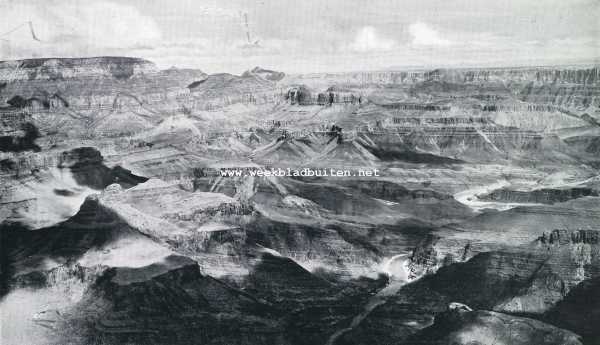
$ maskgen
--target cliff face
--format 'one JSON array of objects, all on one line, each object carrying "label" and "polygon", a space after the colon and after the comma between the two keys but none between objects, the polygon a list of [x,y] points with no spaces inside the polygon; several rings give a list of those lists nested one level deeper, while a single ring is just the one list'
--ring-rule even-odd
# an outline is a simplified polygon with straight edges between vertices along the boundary
[{"label": "cliff face", "polygon": [[564,85],[559,82],[551,85],[537,84],[532,83],[523,88],[520,95],[520,99],[526,102],[544,104],[549,104],[567,109],[576,109],[582,111],[589,109],[595,109],[600,103],[600,99],[598,95],[600,91],[600,86],[597,85],[598,81],[588,84],[570,84]]},{"label": "cliff face", "polygon": [[278,97],[275,84],[278,78],[275,72],[271,73],[267,73],[253,70],[255,72],[246,72],[240,76],[224,73],[209,75],[206,79],[192,83],[188,86],[193,100],[192,107],[197,110],[216,110],[236,103],[255,104],[270,103]]},{"label": "cliff face", "polygon": [[131,107],[140,112],[145,109],[143,105],[163,103],[161,107],[172,112],[179,108],[176,98],[184,96],[188,93],[186,87],[191,81],[204,79],[207,75],[197,70],[182,70],[172,69],[160,71],[150,62],[142,59],[122,57],[100,57],[94,58],[60,59],[37,59],[0,62],[0,80],[6,81],[0,93],[0,104],[16,98],[25,99],[25,108],[32,113],[45,113],[68,112],[76,118],[86,117],[106,110],[119,110],[125,107]]},{"label": "cliff face", "polygon": [[600,333],[596,327],[600,322],[600,297],[598,293],[600,286],[600,278],[596,277],[582,282],[571,290],[566,296],[544,315],[544,320],[557,326],[567,328],[572,330],[583,336],[585,344],[594,344],[600,342]]},{"label": "cliff face", "polygon": [[600,244],[600,232],[593,230],[584,230],[570,231],[563,229],[556,229],[549,233],[544,233],[537,241],[543,245],[586,245],[595,246]]},{"label": "cliff face", "polygon": [[570,189],[539,189],[531,191],[518,191],[503,189],[496,190],[486,195],[477,196],[480,200],[489,200],[513,203],[534,203],[551,204],[563,202],[574,199],[589,196],[598,196],[599,192],[590,188],[574,188]]},{"label": "cliff face", "polygon": [[[195,247],[190,238],[174,232],[159,238],[153,233],[136,219],[126,218],[127,222],[116,213],[104,206],[106,195],[99,198],[88,198],[74,217],[53,227],[30,231],[16,226],[0,228],[3,244],[10,250],[2,252],[3,293],[35,288],[41,293],[55,289],[67,292],[70,299],[46,307],[33,322],[51,327],[56,342],[72,341],[82,343],[105,341],[109,343],[188,344],[192,339],[214,344],[308,344],[324,342],[337,328],[344,327],[365,301],[365,291],[379,290],[386,281],[362,278],[355,281],[339,281],[334,274],[324,271],[317,275],[298,265],[295,261],[251,241],[235,244],[238,239],[245,240],[244,233],[236,239],[235,230],[212,230],[205,233],[204,246]],[[232,271],[223,276],[228,285],[201,272],[201,267],[190,256],[201,262],[203,270],[213,264],[215,270],[228,268],[221,262],[216,262],[220,254],[242,255],[243,263],[249,267],[243,279],[231,279]],[[174,255],[161,248],[165,243],[190,257]],[[123,193],[114,184],[104,193]],[[147,331],[150,323],[153,332]]]},{"label": "cliff face", "polygon": [[[544,310],[564,296],[570,288],[582,281],[598,275],[600,255],[598,243],[598,230],[575,230],[557,229],[548,233],[544,233],[532,243],[516,246],[508,252],[504,251],[492,252],[500,258],[520,258],[537,262],[544,261],[544,266],[534,266],[542,276],[535,278],[531,275],[532,283],[542,289],[549,288],[557,293],[556,299],[548,298],[542,292],[539,297],[546,300],[540,305],[523,306],[523,301],[506,302],[506,308],[534,308],[530,310],[522,310],[526,312],[539,312]],[[465,242],[443,239],[439,236],[431,235],[415,247],[410,260],[409,267],[414,277],[418,277],[434,273],[440,268],[458,262],[465,262],[479,253],[486,254],[491,249],[474,242]],[[497,267],[505,267],[509,271],[516,263],[510,263],[502,261]],[[526,294],[535,290],[528,287],[522,292]],[[507,246],[496,246],[500,248]]]},{"label": "cliff face", "polygon": [[0,233],[3,248],[1,256],[2,272],[3,293],[7,293],[11,285],[32,285],[45,284],[50,280],[59,281],[57,275],[59,271],[52,273],[59,265],[73,266],[73,261],[82,257],[86,252],[95,247],[101,247],[120,237],[140,238],[137,234],[114,213],[100,205],[96,199],[90,198],[83,203],[76,215],[65,221],[52,226],[33,231],[16,224],[2,224]]},{"label": "cliff face", "polygon": [[223,178],[197,177],[193,183],[199,190],[223,193],[243,200],[252,205],[255,212],[250,221],[241,226],[247,244],[256,243],[275,250],[311,267],[318,265],[333,268],[340,274],[366,274],[365,267],[376,265],[386,257],[405,253],[436,227],[429,223],[451,219],[462,219],[471,215],[471,211],[447,194],[427,189],[408,189],[395,182],[350,178],[300,178],[278,177],[249,179],[239,178]]},{"label": "cliff face", "polygon": [[542,136],[533,132],[496,128],[450,127],[435,128],[412,132],[406,137],[405,142],[412,147],[418,147],[443,156],[454,157],[469,161],[479,161],[487,159],[505,158],[509,155],[514,157],[523,152],[539,152],[542,148]]},{"label": "cliff face", "polygon": [[[128,170],[118,166],[111,168],[107,167],[101,154],[97,149],[90,147],[83,147],[60,152],[33,154],[15,159],[6,159],[3,171],[6,175],[1,177],[4,182],[0,188],[0,221],[20,222],[34,229],[50,226],[63,221],[76,214],[80,206],[88,195],[96,193],[111,184],[117,183],[126,188],[145,182],[148,179],[133,174]],[[39,215],[44,214],[42,222]]]},{"label": "cliff face", "polygon": [[260,260],[252,269],[247,277],[240,285],[247,292],[267,302],[286,316],[286,335],[293,344],[305,344],[326,343],[327,339],[338,329],[345,327],[353,316],[359,313],[362,305],[367,302],[369,296],[366,291],[372,292],[383,287],[385,280],[382,276],[378,280],[364,279],[359,279],[347,282],[336,280],[334,272],[316,271],[310,272],[292,260],[270,250],[265,250],[259,254]]},{"label": "cliff face", "polygon": [[[583,68],[571,67],[563,67],[531,68],[525,67],[521,68],[490,68],[468,69],[446,69],[403,71],[384,71],[329,74],[323,78],[325,82],[331,83],[336,82],[354,86],[368,84],[372,85],[379,84],[391,85],[420,83],[426,81],[444,81],[454,83],[485,83],[507,81],[517,82],[562,83],[595,84],[600,80],[600,69],[596,67]],[[308,75],[295,76],[294,80],[298,83],[318,77],[309,73]]]},{"label": "cliff face", "polygon": [[111,169],[107,167],[103,164],[103,158],[100,152],[96,149],[89,147],[82,147],[70,151],[66,151],[59,157],[58,168],[64,168],[68,167],[73,174],[75,179],[79,184],[90,187],[94,189],[101,190],[114,183],[117,183],[126,188],[132,187],[140,183],[146,182],[149,179],[134,175],[130,171],[118,166]]},{"label": "cliff face", "polygon": [[34,151],[40,151],[40,147],[35,142],[36,139],[40,137],[40,133],[36,126],[32,123],[23,121],[16,126],[11,126],[10,130],[4,131],[0,137],[0,152],[11,152]]},{"label": "cliff face", "polygon": [[440,267],[444,264],[443,259],[439,258],[438,254],[435,248],[436,243],[439,239],[439,237],[434,235],[429,235],[417,245],[413,251],[408,266],[411,280],[436,271]]},{"label": "cliff face", "polygon": [[[52,329],[52,334],[44,339],[62,343],[68,342],[89,343],[104,341],[111,343],[129,342],[159,344],[188,344],[192,338],[215,344],[260,344],[287,343],[280,339],[283,332],[278,319],[272,308],[210,277],[201,275],[197,264],[189,258],[173,255],[126,223],[117,215],[99,204],[97,199],[89,198],[74,217],[55,226],[33,231],[14,225],[3,225],[0,229],[3,250],[1,254],[1,295],[12,301],[14,292],[34,290],[41,296],[52,295],[53,299],[40,306],[26,302],[21,308],[30,314],[27,324]],[[157,323],[153,332],[147,332],[148,322]],[[248,336],[239,337],[242,332]]]},{"label": "cliff face", "polygon": [[551,326],[536,320],[487,311],[480,311],[458,310],[454,309],[437,315],[433,325],[424,329],[409,339],[407,343],[422,344],[449,344],[466,345],[475,343],[488,344],[498,343],[532,345],[552,344],[581,345],[580,337],[569,331]]},{"label": "cliff face", "polygon": [[514,69],[508,68],[468,70],[435,70],[427,73],[426,76],[434,80],[442,80],[456,82],[480,82],[503,81],[526,81],[545,84],[550,83],[595,84],[600,82],[600,69],[596,68],[547,68],[543,69],[527,68]]},{"label": "cliff face", "polygon": [[513,296],[498,304],[494,309],[497,310],[520,313],[537,314],[543,313],[552,308],[564,298],[574,288],[582,282],[597,277],[600,273],[600,250],[598,238],[600,232],[592,230],[581,230],[575,231],[555,230],[546,236],[546,234],[536,241],[535,250],[531,250],[531,254],[546,260],[530,278],[529,285],[523,287]]},{"label": "cliff face", "polygon": [[[76,338],[86,342],[106,341],[112,343],[129,342],[151,344],[188,344],[191,340],[209,344],[261,344],[284,343],[280,323],[270,307],[207,276],[201,275],[195,262],[187,258],[179,256],[168,256],[161,262],[138,268],[110,268],[91,288],[70,314],[71,318],[62,330],[65,336],[71,339]],[[147,331],[148,322],[154,325],[152,333]],[[73,333],[69,334],[70,326],[76,326]]]},{"label": "cliff face", "polygon": [[270,219],[259,215],[256,220],[244,227],[248,236],[247,243],[257,243],[266,247],[275,249],[282,254],[310,267],[314,266],[335,271],[340,275],[353,276],[362,274],[364,268],[375,264],[379,261],[378,256],[373,247],[357,238],[354,240],[345,236],[344,229],[333,227],[322,227],[307,224],[282,222]]},{"label": "cliff face", "polygon": [[518,160],[523,158],[534,159],[545,156],[551,147],[555,150],[561,150],[560,146],[556,145],[558,138],[550,134],[544,134],[538,131],[527,130],[514,127],[507,127],[496,123],[490,119],[484,117],[470,118],[448,115],[439,115],[431,118],[417,119],[401,116],[394,117],[394,122],[381,129],[373,130],[374,133],[363,133],[366,142],[359,142],[378,158],[384,161],[403,160],[408,162],[436,164],[457,164],[465,162],[488,162],[502,160]]},{"label": "cliff face", "polygon": [[79,78],[88,78],[97,77],[112,78],[120,80],[128,79],[137,74],[158,72],[155,65],[149,61],[137,58],[121,57],[95,57],[93,58],[55,58],[33,59],[14,61],[6,61],[0,62],[0,80],[48,80],[46,81]]},{"label": "cliff face", "polygon": [[285,73],[262,68],[257,66],[251,70],[247,71],[242,74],[242,76],[246,76],[254,74],[259,76],[264,79],[269,80],[276,82],[280,81],[281,80],[285,77]]},{"label": "cliff face", "polygon": [[[597,241],[598,231],[578,231],[574,232],[556,231],[530,245],[517,249],[480,253],[465,262],[446,265],[405,286],[370,313],[361,324],[346,335],[344,341],[351,344],[358,344],[367,339],[380,343],[409,341],[420,330],[433,324],[433,328],[423,330],[417,339],[433,341],[445,341],[440,338],[469,332],[468,319],[460,319],[455,323],[444,321],[446,306],[453,302],[458,302],[480,310],[493,310],[504,314],[484,312],[470,312],[463,315],[481,319],[474,327],[482,337],[510,337],[510,333],[503,333],[510,328],[495,328],[493,319],[511,319],[518,323],[521,319],[507,315],[513,313],[530,315],[534,318],[545,320],[545,313],[559,307],[566,296],[580,294],[573,300],[582,299],[580,289],[598,278],[600,271],[600,254]],[[426,244],[423,249],[413,254],[413,260],[427,261]],[[532,332],[553,328],[540,322],[533,322]],[[576,345],[578,340],[572,333],[556,330],[558,337],[566,335]],[[552,324],[566,325],[556,321],[562,318],[554,311]],[[529,335],[521,334],[525,339]],[[439,322],[446,325],[435,325]]]}]

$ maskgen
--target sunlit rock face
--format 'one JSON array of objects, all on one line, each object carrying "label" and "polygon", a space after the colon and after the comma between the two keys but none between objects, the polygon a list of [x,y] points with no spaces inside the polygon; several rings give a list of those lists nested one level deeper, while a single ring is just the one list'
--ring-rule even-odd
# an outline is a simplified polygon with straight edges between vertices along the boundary
[{"label": "sunlit rock face", "polygon": [[[507,315],[488,311],[465,311],[451,310],[437,316],[433,325],[423,330],[417,335],[410,339],[409,342],[435,344],[463,344],[500,342],[512,344],[566,344],[577,345],[582,344],[580,337],[569,331],[551,326],[535,320]],[[507,322],[510,326],[506,326]]]},{"label": "sunlit rock face", "polygon": [[99,192],[112,183],[118,183],[126,187],[130,187],[146,180],[145,178],[134,175],[129,171],[118,166],[111,169],[104,165],[102,156],[99,151],[91,147],[83,147],[60,153],[41,153],[7,167],[8,176],[2,178],[8,182],[3,187],[1,214],[6,221],[24,224],[34,229],[53,225],[76,214],[86,197]]}]

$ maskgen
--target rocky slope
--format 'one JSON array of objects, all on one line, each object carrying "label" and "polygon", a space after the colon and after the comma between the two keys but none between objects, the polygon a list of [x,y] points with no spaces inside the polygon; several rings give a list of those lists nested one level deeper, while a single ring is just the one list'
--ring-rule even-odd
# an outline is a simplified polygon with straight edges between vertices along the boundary
[{"label": "rocky slope", "polygon": [[597,343],[600,339],[600,334],[596,326],[600,320],[600,302],[597,291],[600,287],[599,282],[600,280],[596,277],[582,282],[571,290],[566,296],[544,315],[544,319],[548,322],[562,327],[570,329],[582,336],[586,344],[592,344]]},{"label": "rocky slope", "polygon": [[97,149],[90,147],[81,147],[69,151],[47,152],[22,157],[15,162],[12,158],[6,159],[3,174],[0,178],[3,182],[0,200],[0,219],[24,224],[34,228],[49,226],[64,220],[75,214],[87,196],[100,191],[112,183],[117,183],[127,188],[146,181],[148,179],[133,174],[128,170],[118,166],[110,168],[106,166],[102,156]]},{"label": "rocky slope", "polygon": [[[276,316],[268,305],[262,304],[246,294],[239,292],[212,278],[201,274],[195,262],[187,258],[179,256],[168,256],[161,262],[138,268],[116,268],[107,270],[88,291],[86,295],[71,311],[66,317],[68,322],[62,330],[66,339],[73,339],[74,335],[84,342],[99,342],[118,343],[127,342],[151,344],[188,344],[191,340],[211,344],[260,344],[287,343],[282,338],[282,331]],[[148,324],[154,325],[149,330]]]},{"label": "rocky slope", "polygon": [[[507,328],[495,326],[493,319],[510,320],[516,324],[527,321],[505,315],[486,312],[469,312],[465,314],[466,318],[449,322],[443,313],[451,302],[463,303],[477,310],[493,310],[508,314],[525,314],[538,319],[546,320],[545,313],[556,308],[570,291],[579,291],[584,286],[595,280],[599,272],[597,231],[564,232],[557,231],[527,246],[518,249],[482,253],[465,262],[446,265],[416,281],[403,287],[383,304],[374,309],[363,322],[342,338],[338,343],[359,344],[368,339],[376,343],[382,343],[410,341],[414,336],[419,341],[435,343],[454,336],[474,337],[476,333],[484,343],[486,337],[511,337]],[[559,337],[565,336],[570,340],[547,340],[551,343],[567,341],[577,344],[577,337],[571,333],[558,330],[535,321],[529,330],[536,332],[550,332]],[[560,317],[553,313],[553,324],[560,324],[557,319],[568,320],[569,316]],[[525,338],[529,335],[520,334]]]},{"label": "rocky slope", "polygon": [[539,321],[487,311],[479,311],[463,310],[456,308],[440,314],[436,316],[434,324],[408,340],[406,344],[471,344],[475,343],[488,344],[498,343],[517,344],[568,344],[577,345],[582,344],[578,336],[571,332],[545,324]]}]

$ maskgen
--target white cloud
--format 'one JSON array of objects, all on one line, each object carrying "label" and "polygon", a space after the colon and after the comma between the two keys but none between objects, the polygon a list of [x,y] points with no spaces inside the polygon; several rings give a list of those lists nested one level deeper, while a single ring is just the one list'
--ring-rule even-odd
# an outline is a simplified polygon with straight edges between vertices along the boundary
[{"label": "white cloud", "polygon": [[354,40],[350,46],[350,49],[358,52],[381,51],[389,51],[395,48],[396,44],[394,40],[382,37],[380,37],[375,28],[371,26],[365,26],[358,32]]},{"label": "white cloud", "polygon": [[242,14],[240,11],[236,12],[235,11],[223,8],[214,4],[212,4],[201,7],[200,11],[203,16],[212,17],[210,18],[220,17],[231,18],[236,19],[241,21]]},{"label": "white cloud", "polygon": [[135,47],[156,44],[160,39],[161,33],[153,18],[144,15],[134,6],[105,1],[87,2],[76,0],[62,2],[53,1],[41,2],[24,1],[20,3],[12,3],[0,6],[0,10],[3,14],[3,19],[0,24],[0,32],[5,32],[28,21],[32,22],[36,35],[41,41],[41,43],[32,39],[29,29],[25,26],[3,38],[10,40],[11,51],[7,56],[16,58],[45,55],[92,55],[109,54],[111,49]]},{"label": "white cloud", "polygon": [[453,43],[448,40],[441,37],[438,32],[430,27],[426,24],[421,22],[417,22],[409,25],[409,31],[413,38],[412,42],[414,45],[435,46],[447,46]]},{"label": "white cloud", "polygon": [[70,21],[78,27],[82,28],[81,34],[86,38],[92,40],[101,46],[116,47],[121,47],[133,45],[153,43],[160,38],[161,34],[156,24],[152,18],[142,15],[135,7],[108,2],[94,2],[85,6],[80,6],[75,9],[71,8],[71,12],[65,16],[66,20]]}]

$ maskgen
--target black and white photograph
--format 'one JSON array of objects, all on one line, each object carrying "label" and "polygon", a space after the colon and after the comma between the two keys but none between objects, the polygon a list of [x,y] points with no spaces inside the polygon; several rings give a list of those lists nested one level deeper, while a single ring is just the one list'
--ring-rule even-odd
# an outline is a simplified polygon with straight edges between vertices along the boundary
[{"label": "black and white photograph", "polygon": [[0,345],[600,345],[600,0],[0,0]]}]

